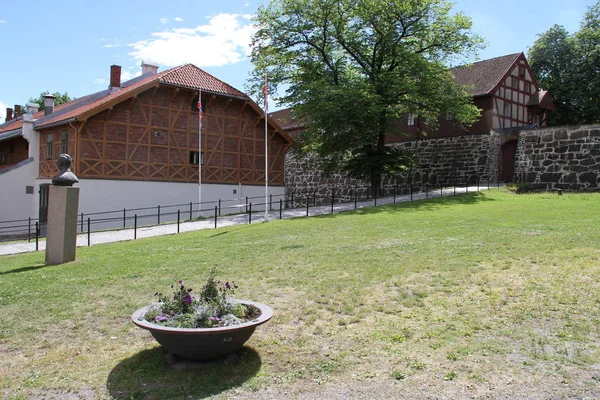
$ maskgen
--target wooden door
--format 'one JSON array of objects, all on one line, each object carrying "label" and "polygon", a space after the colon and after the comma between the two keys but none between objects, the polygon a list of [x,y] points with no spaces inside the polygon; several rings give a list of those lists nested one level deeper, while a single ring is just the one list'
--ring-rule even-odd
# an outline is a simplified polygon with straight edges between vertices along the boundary
[{"label": "wooden door", "polygon": [[501,150],[500,179],[503,182],[509,182],[513,181],[514,170],[515,158],[517,147],[517,140],[510,140],[503,144]]}]

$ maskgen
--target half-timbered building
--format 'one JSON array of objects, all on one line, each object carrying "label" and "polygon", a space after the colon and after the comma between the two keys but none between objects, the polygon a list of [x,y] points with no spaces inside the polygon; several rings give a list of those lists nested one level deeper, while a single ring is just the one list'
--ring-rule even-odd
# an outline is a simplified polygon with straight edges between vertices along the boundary
[{"label": "half-timbered building", "polygon": [[[55,107],[50,95],[44,111],[38,112],[35,104],[29,104],[26,114],[10,116],[0,127],[0,186],[2,186],[0,220],[36,216],[40,205],[38,194],[57,172],[56,160],[60,153],[69,153],[73,159],[72,169],[81,181],[80,210],[89,213],[108,210],[193,202],[199,200],[199,182],[202,182],[202,202],[220,199],[241,201],[247,196],[258,196],[265,193],[265,123],[263,111],[247,95],[191,64],[187,64],[159,72],[157,66],[142,63],[142,76],[121,83],[121,66],[111,66],[109,88]],[[269,193],[284,194],[284,155],[293,140],[269,117],[266,126],[268,141],[268,165]],[[198,108],[199,92],[201,94],[202,114]]]}]

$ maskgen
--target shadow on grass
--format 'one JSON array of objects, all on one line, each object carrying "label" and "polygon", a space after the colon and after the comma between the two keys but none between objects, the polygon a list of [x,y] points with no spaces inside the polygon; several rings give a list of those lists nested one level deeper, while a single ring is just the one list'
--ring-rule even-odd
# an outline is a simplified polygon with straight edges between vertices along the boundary
[{"label": "shadow on grass", "polygon": [[[448,196],[425,199],[421,199],[412,201],[398,202],[394,204],[388,204],[375,207],[366,207],[354,210],[345,211],[339,214],[351,212],[361,215],[367,214],[386,213],[401,213],[410,210],[426,210],[431,211],[458,205],[473,205],[481,202],[490,201],[496,201],[483,192],[474,192],[452,196]],[[332,216],[336,214],[323,215],[326,216]]]},{"label": "shadow on grass", "polygon": [[2,272],[0,272],[0,275],[5,275],[9,274],[27,272],[32,271],[46,267],[46,265],[42,264],[43,265],[38,265],[23,267],[10,270]]},{"label": "shadow on grass", "polygon": [[181,360],[171,365],[166,364],[165,360],[166,350],[160,347],[142,351],[129,358],[122,361],[110,372],[107,381],[107,387],[112,399],[152,399],[175,398],[205,398],[239,386],[257,374],[261,366],[261,360],[259,354],[250,347],[244,346],[231,355],[210,361],[203,361]]}]

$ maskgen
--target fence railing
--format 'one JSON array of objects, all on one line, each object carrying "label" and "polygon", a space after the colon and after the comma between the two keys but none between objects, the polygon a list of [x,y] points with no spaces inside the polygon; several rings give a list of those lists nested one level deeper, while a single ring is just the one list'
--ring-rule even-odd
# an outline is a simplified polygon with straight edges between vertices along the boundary
[{"label": "fence railing", "polygon": [[[89,246],[91,233],[105,230],[134,229],[133,238],[137,239],[138,228],[166,224],[176,224],[178,234],[182,223],[197,220],[214,220],[214,228],[218,227],[219,217],[247,213],[247,222],[251,224],[253,215],[266,209],[270,211],[278,211],[278,217],[283,219],[283,211],[289,209],[306,209],[306,216],[310,216],[310,207],[330,205],[333,214],[335,205],[353,203],[356,210],[359,201],[372,200],[374,206],[378,206],[378,200],[382,198],[393,198],[393,203],[399,196],[407,196],[406,201],[412,201],[418,193],[426,198],[457,194],[457,188],[464,188],[467,193],[470,187],[476,186],[476,191],[493,186],[499,187],[503,182],[477,179],[460,181],[456,180],[438,184],[402,185],[389,185],[374,193],[364,187],[341,191],[333,185],[323,195],[314,190],[289,191],[285,194],[270,194],[266,203],[264,196],[245,197],[242,204],[237,200],[218,200],[200,203],[196,202],[104,211],[91,213],[81,213],[78,217],[78,230],[80,234],[87,233]],[[0,221],[0,242],[15,241],[35,241],[37,251],[39,239],[45,236],[45,228],[36,217],[18,220]]]}]

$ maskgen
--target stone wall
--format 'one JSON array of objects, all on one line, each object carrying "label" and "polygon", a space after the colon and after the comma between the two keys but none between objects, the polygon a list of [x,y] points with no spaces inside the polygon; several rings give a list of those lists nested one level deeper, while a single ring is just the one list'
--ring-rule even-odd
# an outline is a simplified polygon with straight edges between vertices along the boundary
[{"label": "stone wall", "polygon": [[[475,184],[478,180],[495,182],[498,175],[498,163],[500,144],[500,136],[493,132],[491,134],[473,135],[399,143],[393,145],[412,150],[417,156],[417,166],[405,174],[383,177],[381,187],[384,193],[390,194],[396,188],[399,192],[410,183],[416,187],[460,184],[467,182]],[[369,182],[356,180],[342,173],[338,173],[329,178],[324,178],[318,168],[314,157],[299,158],[289,152],[286,159],[286,190],[289,198],[293,191],[295,198],[294,202],[300,204],[305,203],[307,196],[318,205],[321,198],[323,202],[328,203],[334,189],[336,201],[351,201],[355,195],[360,199],[371,197]]]},{"label": "stone wall", "polygon": [[561,189],[583,191],[598,190],[600,182],[600,126],[576,126],[570,127],[547,128],[542,130],[522,131],[519,136],[515,165],[515,177],[517,181],[529,184],[535,188],[546,190]]}]

